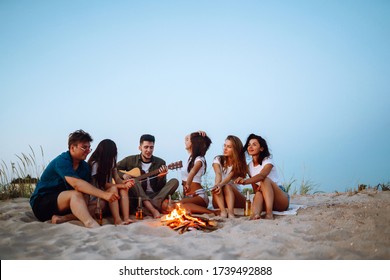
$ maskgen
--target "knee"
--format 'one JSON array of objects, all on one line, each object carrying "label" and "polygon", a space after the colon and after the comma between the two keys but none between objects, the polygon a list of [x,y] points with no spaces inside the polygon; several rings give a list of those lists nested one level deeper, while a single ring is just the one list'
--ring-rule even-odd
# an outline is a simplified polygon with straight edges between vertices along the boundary
[{"label": "knee", "polygon": [[82,202],[80,201],[86,202],[87,200],[87,198],[85,194],[79,191],[75,190],[73,190],[69,198],[69,200],[72,204],[72,200],[74,202]]},{"label": "knee", "polygon": [[85,194],[79,191],[76,190],[72,192],[72,196],[70,196],[74,199],[83,199],[84,201],[85,197],[84,194],[85,196]]},{"label": "knee", "polygon": [[262,188],[268,189],[272,189],[274,185],[277,186],[276,183],[274,183],[271,179],[267,177],[268,178],[265,178],[263,182],[261,184]]},{"label": "knee", "polygon": [[113,193],[118,193],[119,189],[115,186],[113,186],[109,188],[108,187],[107,191]]},{"label": "knee", "polygon": [[171,179],[167,182],[173,185],[173,186],[178,187],[179,185],[179,181],[175,178],[173,178]]},{"label": "knee", "polygon": [[223,189],[224,194],[232,192],[233,186],[230,184],[228,184],[224,186]]}]

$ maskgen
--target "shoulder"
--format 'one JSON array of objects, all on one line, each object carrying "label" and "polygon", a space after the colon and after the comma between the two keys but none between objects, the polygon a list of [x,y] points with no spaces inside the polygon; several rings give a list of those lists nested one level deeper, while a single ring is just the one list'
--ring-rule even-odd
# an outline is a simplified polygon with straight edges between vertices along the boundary
[{"label": "shoulder", "polygon": [[165,160],[163,160],[163,159],[159,157],[153,156],[153,160],[152,161],[156,164],[161,165],[159,164],[164,165],[166,164]]},{"label": "shoulder", "polygon": [[134,155],[131,155],[126,157],[121,161],[128,161],[135,160],[140,158],[140,155],[138,154]]},{"label": "shoulder", "polygon": [[206,160],[203,156],[199,156],[195,158],[194,163],[200,162],[203,166],[204,164],[205,166]]},{"label": "shoulder", "polygon": [[68,160],[72,160],[72,159],[71,155],[69,151],[67,151],[62,153],[54,159],[55,161]]},{"label": "shoulder", "polygon": [[69,151],[65,152],[64,152],[52,160],[51,164],[54,166],[62,168],[66,166],[73,166],[73,161]]},{"label": "shoulder", "polygon": [[268,164],[274,165],[274,162],[272,158],[268,157],[267,157],[265,158],[264,158],[261,165],[264,166]]},{"label": "shoulder", "polygon": [[95,161],[94,160],[91,164],[90,169],[91,169],[91,173],[92,175],[96,175],[98,167],[98,163]]},{"label": "shoulder", "polygon": [[221,164],[221,156],[215,156],[213,160],[213,163]]},{"label": "shoulder", "polygon": [[197,156],[195,160],[195,162],[199,161],[204,162],[206,161],[204,157],[202,156]]},{"label": "shoulder", "polygon": [[128,156],[119,161],[118,163],[123,164],[129,163],[136,162],[139,160],[140,156],[138,155],[132,155]]}]

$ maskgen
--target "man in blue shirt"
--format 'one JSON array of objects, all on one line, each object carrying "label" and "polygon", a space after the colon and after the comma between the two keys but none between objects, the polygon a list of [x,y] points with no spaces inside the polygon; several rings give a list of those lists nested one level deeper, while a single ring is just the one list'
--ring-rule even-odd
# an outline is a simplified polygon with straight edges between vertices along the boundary
[{"label": "man in blue shirt", "polygon": [[89,213],[87,201],[83,195],[87,194],[95,196],[110,202],[115,201],[119,199],[119,194],[108,192],[99,189],[90,184],[91,177],[89,164],[84,160],[91,151],[90,144],[93,141],[91,136],[82,130],[77,130],[69,135],[68,144],[68,151],[63,153],[50,162],[44,171],[30,199],[30,204],[35,216],[41,221],[45,221],[51,219],[52,223],[60,223],[75,219],[79,220],[88,228],[98,227],[99,225]]}]

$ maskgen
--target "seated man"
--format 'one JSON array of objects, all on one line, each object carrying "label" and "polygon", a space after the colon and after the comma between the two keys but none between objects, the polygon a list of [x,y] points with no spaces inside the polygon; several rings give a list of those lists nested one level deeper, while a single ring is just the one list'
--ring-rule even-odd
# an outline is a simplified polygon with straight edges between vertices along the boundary
[{"label": "seated man", "polygon": [[91,152],[90,143],[93,141],[90,135],[82,130],[77,130],[69,135],[68,144],[68,151],[63,153],[57,157],[47,166],[38,182],[34,191],[30,199],[30,204],[35,216],[41,221],[45,221],[51,219],[52,223],[60,223],[76,219],[81,221],[87,228],[99,227],[99,225],[94,219],[89,212],[87,202],[83,194],[93,195],[110,202],[120,199],[118,194],[104,191],[97,188],[90,184],[91,177],[89,165],[85,161],[87,155]]},{"label": "seated man", "polygon": [[[160,211],[161,211],[162,202],[175,192],[178,187],[179,183],[177,179],[172,179],[167,182],[166,179],[166,174],[161,176],[153,177],[148,178],[140,183],[136,181],[136,185],[129,190],[129,194],[132,198],[137,197],[141,197],[144,206],[150,211],[154,218],[158,218],[161,217]],[[140,144],[139,149],[141,153],[136,155],[129,156],[125,158],[117,163],[117,169],[122,170],[129,171],[135,168],[138,168],[144,172],[148,173],[158,169],[161,174],[167,173],[168,169],[164,160],[153,155],[155,139],[155,137],[148,134],[140,136]],[[133,178],[129,174],[118,172],[124,179],[128,179]]]}]

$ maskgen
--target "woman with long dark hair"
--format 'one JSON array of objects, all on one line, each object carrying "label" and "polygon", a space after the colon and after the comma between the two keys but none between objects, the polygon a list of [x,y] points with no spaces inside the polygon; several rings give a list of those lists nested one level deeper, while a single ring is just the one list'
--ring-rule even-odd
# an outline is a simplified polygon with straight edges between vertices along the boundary
[{"label": "woman with long dark hair", "polygon": [[252,206],[252,214],[251,219],[260,219],[262,211],[265,210],[265,219],[273,219],[273,210],[280,211],[284,211],[288,209],[289,205],[289,196],[288,194],[280,183],[278,173],[271,157],[267,143],[265,139],[258,135],[250,134],[248,137],[244,146],[244,150],[252,157],[252,161],[248,165],[248,173],[251,178],[244,179],[245,176],[236,179],[235,182],[242,185],[251,184],[255,194]]},{"label": "woman with long dark hair", "polygon": [[207,167],[207,163],[205,157],[208,150],[212,142],[205,132],[201,131],[197,132],[193,132],[185,137],[185,148],[189,154],[189,157],[182,171],[182,182],[184,194],[184,198],[178,202],[182,204],[184,208],[192,213],[213,213],[213,211],[207,209],[209,202],[208,194],[201,184],[202,176],[206,173]]},{"label": "woman with long dark hair", "polygon": [[[93,184],[98,188],[109,192],[118,193],[120,196],[120,202],[116,201],[109,203],[109,207],[114,220],[114,225],[126,225],[134,222],[129,218],[130,210],[130,206],[128,192],[129,188],[134,186],[134,180],[122,180],[118,175],[116,166],[117,158],[117,146],[111,139],[105,139],[100,142],[94,152],[89,159],[88,163],[91,167]],[[104,210],[106,207],[106,203],[91,197],[90,206],[91,204],[94,209],[99,201],[100,203],[100,207]],[[120,209],[123,216],[123,221],[120,215]]]}]

